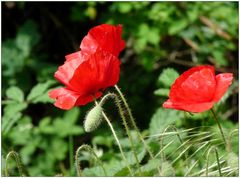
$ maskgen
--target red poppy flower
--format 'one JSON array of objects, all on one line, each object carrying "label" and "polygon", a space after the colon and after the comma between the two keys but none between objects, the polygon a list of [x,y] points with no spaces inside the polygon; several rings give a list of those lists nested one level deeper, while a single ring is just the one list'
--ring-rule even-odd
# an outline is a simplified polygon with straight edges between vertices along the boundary
[{"label": "red poppy flower", "polygon": [[66,110],[70,109],[74,106],[84,105],[96,99],[101,96],[103,91],[108,87],[113,86],[117,83],[119,79],[120,67],[120,62],[117,58],[120,52],[125,46],[125,42],[121,39],[121,35],[122,29],[121,25],[116,26],[105,24],[94,27],[90,30],[88,34],[84,38],[80,46],[81,50],[77,52],[67,55],[65,63],[57,69],[59,70],[53,76],[67,87],[55,89],[49,92],[49,96],[54,99],[56,99],[55,106]]},{"label": "red poppy flower", "polygon": [[80,51],[66,56],[66,60],[64,65],[60,66],[58,70],[55,74],[55,78],[67,86],[64,88],[58,88],[53,90],[49,92],[49,96],[54,99],[56,99],[55,106],[64,109],[68,110],[75,106],[85,105],[86,104],[101,96],[103,91],[108,87],[113,86],[117,83],[119,79],[120,67],[120,62],[115,56],[110,53],[106,51],[98,51],[92,54],[85,54]]},{"label": "red poppy flower", "polygon": [[80,45],[81,51],[84,52],[89,53],[93,53],[98,50],[102,50],[107,51],[118,57],[119,54],[121,50],[123,50],[125,46],[125,42],[121,39],[122,27],[121,25],[114,26],[112,25],[106,24],[102,24],[91,29],[88,33],[83,39]]},{"label": "red poppy flower", "polygon": [[233,73],[225,73],[219,74],[215,76],[214,70],[214,66],[205,65],[207,66],[200,66],[194,67],[185,72],[179,77],[175,81],[171,88],[168,100],[162,104],[164,108],[171,108],[179,110],[184,110],[190,112],[202,112],[207,110],[211,108],[215,102],[218,102],[224,94],[232,82],[233,77]]}]

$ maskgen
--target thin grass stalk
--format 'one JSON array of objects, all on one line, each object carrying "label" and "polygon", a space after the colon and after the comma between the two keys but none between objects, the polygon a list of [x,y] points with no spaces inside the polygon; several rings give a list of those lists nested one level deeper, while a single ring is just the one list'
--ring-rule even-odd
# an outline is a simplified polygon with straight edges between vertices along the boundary
[{"label": "thin grass stalk", "polygon": [[238,133],[238,129],[233,129],[235,130],[231,131],[228,137],[227,142],[227,151],[230,152],[231,152],[232,148],[232,143],[231,145],[232,137],[235,133]]},{"label": "thin grass stalk", "polygon": [[184,176],[185,177],[189,175],[189,174],[196,165],[198,163],[198,159],[197,161],[195,161],[192,165],[187,171]]},{"label": "thin grass stalk", "polygon": [[206,177],[208,177],[208,168],[209,170],[208,166],[209,162],[209,157],[210,153],[214,148],[215,151],[217,163],[219,174],[221,176],[222,176],[221,171],[220,160],[219,162],[220,159],[219,158],[217,149],[215,147],[211,147],[208,152],[207,154],[207,158],[206,162],[207,160],[206,165]]},{"label": "thin grass stalk", "polygon": [[102,162],[98,157],[97,155],[92,148],[88,145],[84,144],[85,145],[82,145],[77,149],[75,157],[75,164],[77,172],[78,177],[79,176],[83,176],[82,173],[82,172],[79,159],[78,160],[79,155],[82,150],[85,150],[91,153],[96,159],[98,163],[101,167],[105,175],[106,176],[107,176],[107,172],[104,167]]}]

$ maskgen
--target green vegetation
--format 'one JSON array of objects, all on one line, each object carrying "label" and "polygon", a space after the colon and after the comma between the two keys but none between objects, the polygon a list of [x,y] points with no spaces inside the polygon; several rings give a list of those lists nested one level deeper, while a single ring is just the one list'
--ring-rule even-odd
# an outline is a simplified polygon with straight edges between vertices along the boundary
[{"label": "green vegetation", "polygon": [[[153,176],[157,175],[166,176],[238,176],[238,96],[239,92],[238,69],[238,2],[147,2],[142,2],[14,2],[2,2],[2,175],[15,176],[23,175],[38,176],[81,176],[130,176],[130,171],[122,158],[117,144],[106,122],[102,122],[98,128],[90,133],[84,131],[83,124],[86,113],[94,107],[94,103],[67,111],[63,111],[53,106],[53,101],[48,96],[48,91],[61,85],[54,79],[54,73],[59,65],[64,63],[64,56],[78,50],[80,42],[91,27],[104,23],[117,24],[123,24],[123,38],[126,42],[126,47],[119,57],[122,63],[120,80],[118,84],[127,99],[138,127],[153,155],[153,159],[141,142],[136,131],[129,122],[136,152],[140,165],[140,171],[116,106],[113,100],[108,100],[104,106],[104,111],[111,120],[134,176]],[[167,98],[171,85],[180,74],[191,67],[200,64],[206,64],[215,65],[216,73],[225,72],[230,72],[234,74],[234,81],[220,102],[215,104],[214,108],[222,126],[227,142],[226,148],[210,111],[196,114],[162,108],[162,104]],[[84,145],[76,156],[78,162],[74,161],[75,152],[82,145]],[[117,91],[112,88],[109,92]],[[78,172],[75,167],[79,167]]]}]

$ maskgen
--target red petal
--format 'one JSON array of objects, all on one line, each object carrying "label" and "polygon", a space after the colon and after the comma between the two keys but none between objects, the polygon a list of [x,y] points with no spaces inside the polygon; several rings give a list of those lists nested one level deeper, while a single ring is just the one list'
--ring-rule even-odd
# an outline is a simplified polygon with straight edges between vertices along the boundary
[{"label": "red petal", "polygon": [[215,83],[214,68],[211,66],[196,66],[198,67],[194,67],[189,70],[185,72],[178,78],[176,80],[172,86],[170,92],[170,99],[175,102],[198,103],[207,102],[211,101],[212,98],[214,94],[215,88]]},{"label": "red petal", "polygon": [[213,101],[218,102],[227,90],[230,85],[232,82],[233,78],[233,74],[231,73],[221,73],[223,74],[218,74],[216,77],[216,87],[215,94],[213,98]]},{"label": "red petal", "polygon": [[79,97],[76,103],[76,105],[83,106],[81,105],[86,105],[86,104],[91,102],[95,99],[93,98],[97,99],[102,96],[102,92],[96,92],[93,97],[93,95],[84,95]]},{"label": "red petal", "polygon": [[163,107],[165,108],[169,108],[178,110],[182,110],[190,112],[196,112],[194,113],[202,112],[208,110],[213,107],[214,102],[210,102],[196,103],[178,103],[172,102],[170,99],[168,100],[167,101],[163,103]]},{"label": "red petal", "polygon": [[109,53],[105,51],[99,51],[89,56],[89,59],[81,64],[76,70],[71,80],[70,79],[70,84],[74,89],[76,91],[82,95],[80,96],[87,95],[93,95],[97,92],[102,89],[104,90],[108,87],[113,86],[117,83],[119,79],[120,67],[120,62],[116,57]]},{"label": "red petal", "polygon": [[58,69],[55,73],[55,78],[67,86],[70,87],[72,86],[69,86],[69,82],[73,75],[75,70],[83,61],[87,60],[88,56],[89,55],[84,54],[80,51],[73,53],[66,56],[66,60],[64,64],[58,68]]},{"label": "red petal", "polygon": [[75,106],[75,104],[77,101],[79,97],[79,95],[75,92],[72,91],[65,88],[56,88],[58,89],[54,89],[49,92],[49,97],[55,99],[56,99],[56,101],[54,105],[59,108],[61,109],[68,110]]},{"label": "red petal", "polygon": [[88,32],[87,36],[84,37],[80,45],[81,50],[84,52],[89,53],[93,53],[98,49],[104,50],[109,52],[116,56],[118,56],[120,52],[125,46],[125,42],[121,39],[122,27],[121,25],[115,26],[107,24],[103,24],[93,28]]}]

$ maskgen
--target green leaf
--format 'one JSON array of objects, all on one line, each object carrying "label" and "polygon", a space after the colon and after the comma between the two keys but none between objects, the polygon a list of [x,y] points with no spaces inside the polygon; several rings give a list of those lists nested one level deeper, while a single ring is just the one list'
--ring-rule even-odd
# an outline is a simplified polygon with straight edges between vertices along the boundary
[{"label": "green leaf", "polygon": [[89,168],[85,168],[83,171],[83,175],[87,177],[90,176],[88,177],[92,177],[105,176],[105,175],[101,167],[100,166],[96,166],[96,167]]},{"label": "green leaf", "polygon": [[160,165],[161,161],[158,159],[152,159],[148,161],[148,163],[141,167],[141,169],[144,174],[144,176],[154,176],[155,173],[156,175],[157,171],[157,170]]},{"label": "green leaf", "polygon": [[170,35],[174,35],[181,31],[182,30],[186,27],[187,27],[188,23],[186,19],[176,19],[178,20],[174,20],[171,24],[169,28],[169,33]]},{"label": "green leaf", "polygon": [[42,118],[39,124],[39,129],[41,133],[48,134],[53,134],[54,132],[54,127],[52,127],[51,122],[51,118],[49,117],[44,117],[46,118]]},{"label": "green leaf", "polygon": [[28,96],[27,97],[27,101],[35,102],[36,104],[36,101],[39,101],[39,98],[42,97],[47,94],[47,90],[51,85],[55,83],[55,81],[48,81],[44,83],[40,83],[33,87]]},{"label": "green leaf", "polygon": [[65,155],[68,149],[68,146],[64,140],[55,138],[55,139],[52,140],[50,145],[48,149],[47,150],[47,158],[48,156],[54,158],[58,160],[63,160],[65,157]]},{"label": "green leaf", "polygon": [[[9,138],[12,142],[13,145],[25,145],[29,143],[32,138],[33,129],[32,131],[33,126],[31,122],[31,118],[27,116],[23,116],[19,121],[18,119],[18,124],[16,126],[12,127],[10,132],[8,132],[5,136]],[[36,139],[38,138],[33,138]]]},{"label": "green leaf", "polygon": [[170,87],[178,76],[179,76],[178,72],[176,70],[172,68],[166,68],[168,69],[164,69],[162,73],[160,75],[158,79],[158,81],[164,85],[166,87]]},{"label": "green leaf", "polygon": [[162,89],[158,89],[154,91],[154,94],[160,96],[166,96],[167,97],[169,95],[170,89],[160,88]]},{"label": "green leaf", "polygon": [[19,30],[16,39],[16,46],[20,49],[21,49],[24,56],[28,56],[29,55],[31,50],[34,46],[35,45],[39,42],[40,36],[37,30],[37,24],[34,22],[30,20],[29,20],[24,23],[24,24]]},{"label": "green leaf", "polygon": [[6,92],[6,94],[8,98],[19,102],[23,102],[24,98],[24,95],[21,89],[15,86],[11,86],[13,87],[8,88]]},{"label": "green leaf", "polygon": [[76,107],[74,107],[74,108],[70,110],[65,112],[64,116],[64,120],[67,122],[69,122],[73,124],[77,121],[78,118],[79,120],[80,113],[80,109]]},{"label": "green leaf", "polygon": [[22,114],[20,113],[15,113],[15,115],[14,115],[10,118],[8,118],[8,121],[6,117],[4,120],[2,128],[3,134],[4,135],[6,135],[17,121],[21,118]]},{"label": "green leaf", "polygon": [[53,125],[55,133],[59,136],[61,137],[65,137],[71,135],[76,135],[84,133],[83,127],[75,125],[74,123],[68,122],[68,121],[61,118],[60,118],[53,120]]},{"label": "green leaf", "polygon": [[152,117],[151,119],[150,126],[150,134],[152,135],[162,133],[165,128],[169,125],[175,123],[177,120],[182,118],[183,116],[183,112],[178,111],[174,110],[169,110],[161,108],[159,108]]},{"label": "green leaf", "polygon": [[121,2],[119,3],[118,4],[118,9],[120,13],[124,14],[129,13],[132,9],[132,4],[128,2]]},{"label": "green leaf", "polygon": [[13,104],[6,105],[4,108],[4,112],[3,119],[8,118],[12,119],[11,118],[17,113],[20,112],[26,108],[27,108],[27,104],[25,103],[11,103]]}]

